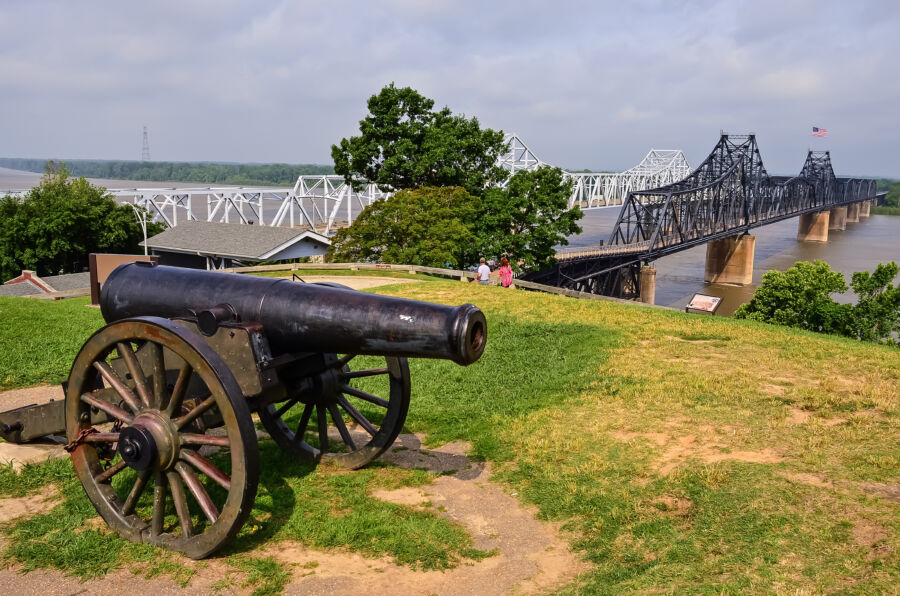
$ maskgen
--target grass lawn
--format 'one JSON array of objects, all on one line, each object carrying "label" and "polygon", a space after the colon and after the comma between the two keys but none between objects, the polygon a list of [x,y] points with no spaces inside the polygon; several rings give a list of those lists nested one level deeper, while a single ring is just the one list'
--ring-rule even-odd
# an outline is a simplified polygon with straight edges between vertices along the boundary
[{"label": "grass lawn", "polygon": [[[575,549],[593,566],[561,593],[679,592],[684,593],[891,593],[900,582],[900,350],[749,322],[445,281],[380,287],[376,292],[453,304],[473,302],[485,311],[489,327],[488,347],[480,361],[466,369],[444,361],[411,360],[413,396],[406,429],[427,434],[430,445],[465,439],[473,444],[473,457],[491,461],[495,477],[548,520],[560,521]],[[430,473],[379,464],[354,473],[290,462],[271,442],[263,441],[261,489],[251,520],[224,555],[233,568],[271,580],[265,589],[276,594],[286,581],[274,560],[253,556],[265,544],[289,539],[322,549],[343,548],[371,557],[384,555],[411,567],[445,569],[493,555],[474,549],[463,528],[432,512],[384,502],[368,495],[378,488],[427,485],[435,478]],[[125,542],[95,529],[71,532],[96,514],[63,460],[21,472],[0,471],[0,495],[22,495],[53,482],[66,499],[49,514],[7,525],[6,557],[29,567],[55,567],[83,577],[123,566],[148,574],[166,573],[186,583],[191,569],[180,556]],[[62,380],[81,341],[100,325],[99,313],[78,299],[52,303],[8,298],[0,301],[0,345],[4,346],[0,381],[7,387]]]}]

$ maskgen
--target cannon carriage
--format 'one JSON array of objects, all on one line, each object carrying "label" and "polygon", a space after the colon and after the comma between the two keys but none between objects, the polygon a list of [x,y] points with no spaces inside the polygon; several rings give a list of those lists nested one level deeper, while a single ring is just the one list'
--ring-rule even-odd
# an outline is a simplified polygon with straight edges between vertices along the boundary
[{"label": "cannon carriage", "polygon": [[256,494],[260,466],[255,413],[267,433],[283,450],[297,458],[318,461],[327,458],[355,470],[387,451],[402,429],[410,403],[410,376],[407,357],[443,358],[465,365],[475,362],[485,349],[487,329],[483,313],[471,304],[455,307],[357,292],[336,284],[300,284],[285,280],[175,268],[140,262],[121,265],[106,279],[101,296],[101,311],[107,324],[86,341],[73,362],[63,401],[0,413],[0,436],[15,443],[64,432],[73,464],[89,499],[110,527],[128,539],[176,549],[193,558],[207,558],[237,534],[249,516]]}]

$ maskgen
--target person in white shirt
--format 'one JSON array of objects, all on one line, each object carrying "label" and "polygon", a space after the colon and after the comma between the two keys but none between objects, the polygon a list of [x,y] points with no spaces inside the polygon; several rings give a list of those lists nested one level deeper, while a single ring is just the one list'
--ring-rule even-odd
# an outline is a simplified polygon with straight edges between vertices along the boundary
[{"label": "person in white shirt", "polygon": [[476,277],[480,285],[489,285],[489,279],[491,271],[489,267],[486,263],[485,257],[480,259],[480,264],[476,271],[477,274]]}]

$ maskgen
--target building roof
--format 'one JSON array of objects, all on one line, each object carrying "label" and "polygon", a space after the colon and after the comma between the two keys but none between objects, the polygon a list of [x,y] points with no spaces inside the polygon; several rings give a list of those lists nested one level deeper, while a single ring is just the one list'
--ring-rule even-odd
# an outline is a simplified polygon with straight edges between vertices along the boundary
[{"label": "building roof", "polygon": [[38,277],[33,271],[26,270],[18,277],[7,281],[0,288],[0,296],[27,296],[46,293],[50,291],[57,292],[86,289],[90,287],[90,273],[87,272]]},{"label": "building roof", "polygon": [[83,272],[81,273],[75,273],[52,276],[43,276],[39,279],[52,287],[56,291],[66,291],[89,288],[90,286],[90,272]]},{"label": "building roof", "polygon": [[327,246],[331,243],[326,236],[313,231],[293,228],[239,224],[192,221],[186,221],[146,240],[146,245],[153,250],[253,260],[265,260],[302,240],[309,240]]},{"label": "building roof", "polygon": [[15,296],[17,297],[35,295],[44,293],[43,291],[33,284],[26,282],[19,283],[0,285],[0,296]]}]

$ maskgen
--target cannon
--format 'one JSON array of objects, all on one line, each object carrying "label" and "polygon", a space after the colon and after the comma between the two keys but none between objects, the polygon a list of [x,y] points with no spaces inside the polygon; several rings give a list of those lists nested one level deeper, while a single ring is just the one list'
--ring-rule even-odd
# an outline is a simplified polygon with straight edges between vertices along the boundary
[{"label": "cannon", "polygon": [[291,456],[316,462],[327,459],[352,469],[363,467],[386,451],[401,432],[410,403],[409,357],[449,359],[463,366],[477,361],[486,346],[487,330],[484,314],[471,303],[456,307],[358,292],[337,284],[308,284],[279,279],[160,266],[146,261],[121,265],[110,274],[101,291],[100,309],[107,324],[86,341],[72,364],[62,401],[0,413],[0,436],[21,443],[41,436],[65,433],[67,450],[88,498],[108,525],[125,538],[178,550],[195,560],[211,555],[235,536],[249,517],[256,495],[260,463],[255,415],[276,444]]}]

